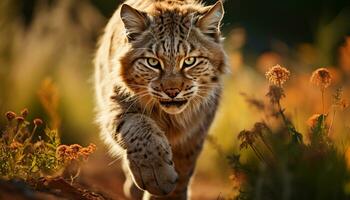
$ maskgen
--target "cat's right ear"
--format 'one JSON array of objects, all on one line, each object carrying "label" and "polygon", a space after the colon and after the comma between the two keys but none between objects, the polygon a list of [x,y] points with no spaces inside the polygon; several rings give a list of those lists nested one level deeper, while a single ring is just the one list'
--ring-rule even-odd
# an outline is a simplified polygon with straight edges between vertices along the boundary
[{"label": "cat's right ear", "polygon": [[139,11],[136,9],[126,4],[122,4],[120,14],[122,21],[123,21],[127,37],[128,37],[129,41],[133,41],[139,35],[144,31],[146,30],[149,24],[149,18],[146,13]]}]

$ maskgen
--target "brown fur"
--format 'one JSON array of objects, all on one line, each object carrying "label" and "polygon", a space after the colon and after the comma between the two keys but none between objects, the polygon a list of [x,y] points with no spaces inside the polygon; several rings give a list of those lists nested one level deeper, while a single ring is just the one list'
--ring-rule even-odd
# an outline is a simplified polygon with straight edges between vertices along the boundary
[{"label": "brown fur", "polygon": [[138,0],[130,0],[117,10],[109,22],[100,43],[95,62],[95,76],[98,119],[101,129],[101,135],[110,148],[112,155],[123,157],[124,168],[128,178],[125,185],[125,193],[133,199],[187,199],[188,184],[194,170],[196,160],[202,148],[203,142],[215,114],[221,91],[220,76],[226,71],[226,57],[222,48],[219,28],[223,13],[221,1],[214,5],[206,7],[194,0]]}]

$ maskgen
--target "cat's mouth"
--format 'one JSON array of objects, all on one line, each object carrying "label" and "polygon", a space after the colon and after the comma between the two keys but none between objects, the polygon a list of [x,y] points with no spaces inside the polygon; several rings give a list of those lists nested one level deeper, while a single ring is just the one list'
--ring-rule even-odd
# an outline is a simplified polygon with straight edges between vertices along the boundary
[{"label": "cat's mouth", "polygon": [[182,112],[185,108],[188,102],[188,100],[159,100],[159,103],[162,109],[166,112],[170,114],[177,114]]},{"label": "cat's mouth", "polygon": [[180,107],[184,105],[189,101],[185,100],[180,100],[166,101],[163,100],[159,101],[161,105],[165,107],[169,107],[173,106]]}]

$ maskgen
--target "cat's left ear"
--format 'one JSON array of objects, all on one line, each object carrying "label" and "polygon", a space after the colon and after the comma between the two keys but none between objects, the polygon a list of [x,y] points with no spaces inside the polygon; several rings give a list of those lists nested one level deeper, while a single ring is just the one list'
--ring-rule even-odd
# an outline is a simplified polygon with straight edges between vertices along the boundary
[{"label": "cat's left ear", "polygon": [[208,9],[198,20],[196,24],[202,31],[205,35],[206,34],[210,35],[220,33],[220,26],[224,15],[224,11],[223,4],[221,0],[220,0],[213,5],[208,7]]},{"label": "cat's left ear", "polygon": [[148,13],[142,12],[126,4],[122,4],[120,14],[122,20],[124,24],[125,30],[129,41],[133,41],[138,36],[142,34],[142,32],[146,30],[149,24],[149,18],[147,14]]}]

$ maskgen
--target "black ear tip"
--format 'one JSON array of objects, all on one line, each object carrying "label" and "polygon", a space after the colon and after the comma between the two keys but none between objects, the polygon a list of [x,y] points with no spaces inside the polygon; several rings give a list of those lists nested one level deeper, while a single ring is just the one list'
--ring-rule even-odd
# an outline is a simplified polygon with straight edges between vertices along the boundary
[{"label": "black ear tip", "polygon": [[124,3],[121,5],[121,9],[127,9],[132,7],[128,5],[129,4]]},{"label": "black ear tip", "polygon": [[222,0],[218,0],[214,5],[213,7],[218,7],[223,10],[224,10],[223,1]]},{"label": "black ear tip", "polygon": [[124,3],[124,4],[121,5],[121,11],[122,13],[127,10],[131,10],[131,6],[129,6],[129,5]]},{"label": "black ear tip", "polygon": [[222,0],[218,0],[215,4],[219,5],[223,5],[223,1]]}]

